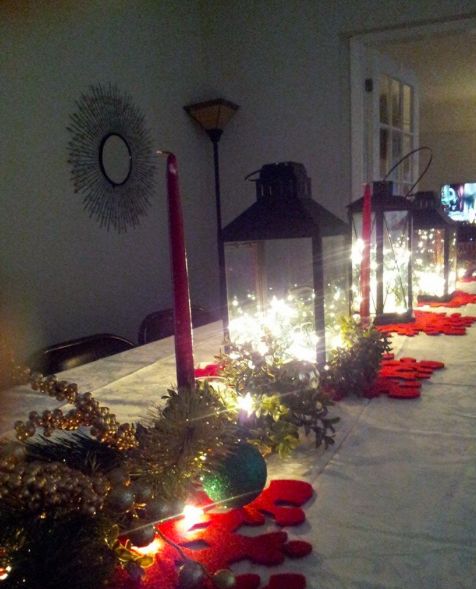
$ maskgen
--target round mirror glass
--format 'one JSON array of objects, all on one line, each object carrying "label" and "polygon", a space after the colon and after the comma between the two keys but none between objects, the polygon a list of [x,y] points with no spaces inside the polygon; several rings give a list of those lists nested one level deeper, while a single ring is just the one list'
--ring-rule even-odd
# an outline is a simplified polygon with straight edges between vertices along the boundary
[{"label": "round mirror glass", "polygon": [[125,183],[131,172],[132,163],[131,158],[131,152],[127,141],[121,136],[117,134],[111,133],[104,138],[101,144],[99,156],[101,169],[108,180],[114,185],[120,185]]}]

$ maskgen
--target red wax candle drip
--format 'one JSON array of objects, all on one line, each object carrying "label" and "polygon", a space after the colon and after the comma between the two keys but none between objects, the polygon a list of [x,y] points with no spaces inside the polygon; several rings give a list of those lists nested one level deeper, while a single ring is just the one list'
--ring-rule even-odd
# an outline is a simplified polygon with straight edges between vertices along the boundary
[{"label": "red wax candle drip", "polygon": [[371,193],[370,184],[365,184],[362,218],[362,232],[363,248],[361,265],[360,280],[361,301],[360,308],[360,316],[363,321],[368,321],[370,314],[370,258],[371,236]]},{"label": "red wax candle drip", "polygon": [[180,196],[176,155],[169,154],[167,160],[167,177],[170,251],[174,301],[175,347],[177,380],[178,388],[192,386],[194,382],[194,369],[191,314],[186,251],[185,244],[182,209]]}]

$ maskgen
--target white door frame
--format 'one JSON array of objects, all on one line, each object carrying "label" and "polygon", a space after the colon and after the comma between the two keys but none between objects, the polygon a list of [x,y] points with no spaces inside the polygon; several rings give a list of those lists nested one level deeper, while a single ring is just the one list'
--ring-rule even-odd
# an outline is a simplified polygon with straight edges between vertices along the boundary
[{"label": "white door frame", "polygon": [[474,15],[451,20],[422,25],[408,25],[397,28],[352,35],[349,40],[350,52],[350,84],[351,118],[351,186],[352,202],[362,196],[362,182],[365,177],[363,148],[365,133],[365,123],[367,116],[364,95],[361,86],[361,81],[365,79],[366,57],[366,48],[375,46],[384,41],[402,41],[428,37],[438,34],[448,34],[465,31],[476,31],[476,18]]}]

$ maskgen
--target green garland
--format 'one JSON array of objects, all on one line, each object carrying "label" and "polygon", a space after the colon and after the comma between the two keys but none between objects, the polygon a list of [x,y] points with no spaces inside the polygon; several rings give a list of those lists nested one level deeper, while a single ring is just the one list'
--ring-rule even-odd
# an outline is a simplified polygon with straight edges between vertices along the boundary
[{"label": "green garland", "polygon": [[[213,468],[236,444],[237,430],[233,420],[234,412],[227,409],[208,382],[198,382],[194,388],[170,392],[163,408],[154,408],[145,423],[126,430],[135,437],[126,448],[116,444],[117,436],[107,436],[107,444],[83,432],[62,432],[57,439],[41,436],[39,441],[14,442],[5,440],[0,446],[0,567],[10,571],[1,589],[50,589],[68,586],[72,589],[87,589],[104,585],[119,564],[140,576],[142,568],[152,564],[153,558],[139,555],[129,546],[149,543],[154,533],[153,522],[181,514],[183,505],[179,501],[191,493],[201,474]],[[29,426],[20,421],[16,426],[18,437],[22,439]],[[64,394],[64,383],[58,383],[54,392],[56,397]],[[92,396],[87,396],[87,407],[96,407]],[[47,388],[51,394],[53,381],[49,379]],[[127,532],[142,526],[141,532]],[[96,427],[83,416],[89,427]],[[34,417],[42,422],[44,416]],[[49,430],[53,423],[47,419]]]},{"label": "green garland", "polygon": [[[35,389],[73,406],[67,414],[60,411],[31,412],[26,421],[14,424],[20,442],[0,441],[0,566],[11,571],[1,585],[2,589],[60,589],[88,589],[106,584],[119,564],[136,577],[154,561],[151,557],[138,555],[130,546],[149,543],[154,532],[153,523],[181,513],[179,500],[188,497],[203,474],[210,472],[234,449],[237,439],[251,442],[265,454],[271,452],[287,455],[298,445],[300,432],[313,435],[316,447],[334,444],[334,427],[339,418],[329,416],[333,395],[361,394],[376,375],[382,354],[389,349],[385,337],[372,328],[367,329],[349,320],[344,326],[345,347],[332,353],[327,370],[318,372],[314,364],[287,359],[286,345],[267,333],[263,339],[267,353],[258,353],[251,344],[231,345],[229,350],[218,357],[221,372],[218,381],[197,381],[193,388],[169,391],[163,406],[154,408],[142,424],[119,424],[114,416],[88,393],[80,394],[74,384],[29,374],[0,343],[0,380],[4,386],[27,382]],[[249,393],[253,403],[251,416],[240,409],[240,399]],[[38,439],[38,428],[44,433]],[[141,532],[128,532],[141,527]]]}]

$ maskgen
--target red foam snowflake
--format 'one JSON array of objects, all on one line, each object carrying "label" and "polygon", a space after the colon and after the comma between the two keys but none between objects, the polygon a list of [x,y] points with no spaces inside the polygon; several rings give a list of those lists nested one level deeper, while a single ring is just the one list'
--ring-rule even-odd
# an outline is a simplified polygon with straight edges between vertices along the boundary
[{"label": "red foam snowflake", "polygon": [[445,302],[439,301],[430,301],[426,302],[423,300],[419,302],[419,306],[442,307],[456,308],[461,307],[468,304],[476,303],[476,294],[473,294],[462,291],[455,291],[452,296],[451,299]]},{"label": "red foam snowflake", "polygon": [[207,378],[219,376],[222,369],[221,365],[217,363],[211,363],[203,367],[199,367],[194,369],[194,374],[196,378]]},{"label": "red foam snowflake", "polygon": [[[260,526],[266,523],[266,516],[273,518],[278,525],[283,526],[299,525],[305,521],[305,513],[300,507],[313,496],[313,488],[307,482],[292,480],[275,480],[250,504],[242,508],[216,513],[206,511],[197,523],[188,529],[184,528],[184,518],[178,518],[162,523],[159,528],[161,533],[178,545],[186,556],[204,565],[210,574],[242,560],[248,560],[252,563],[269,566],[281,564],[288,558],[301,558],[309,554],[313,548],[310,543],[301,540],[289,541],[287,533],[281,530],[252,536],[237,533],[244,526]],[[180,562],[180,555],[174,547],[163,543],[153,565],[147,569],[140,585],[128,578],[124,571],[118,571],[114,584],[117,589],[150,589],[158,587],[162,589],[176,589],[178,575],[177,566]],[[298,574],[284,574],[271,575],[266,589],[304,589],[306,585],[305,576]],[[237,575],[236,589],[257,589],[261,583],[260,576],[255,574]],[[213,584],[207,580],[204,587],[211,589]]]},{"label": "red foam snowflake", "polygon": [[438,313],[427,311],[415,311],[415,320],[407,323],[390,324],[377,326],[377,329],[383,333],[396,333],[401,335],[412,336],[416,335],[421,332],[431,335],[438,335],[442,334],[449,335],[465,335],[467,327],[471,326],[476,320],[476,316],[463,316],[459,313],[455,313],[448,315],[445,313]]},{"label": "red foam snowflake", "polygon": [[370,398],[386,394],[388,397],[405,399],[418,398],[421,394],[421,381],[425,379],[429,379],[435,370],[444,368],[444,363],[435,361],[424,360],[418,361],[413,358],[407,357],[396,360],[393,354],[385,354],[381,362],[379,372],[375,381],[365,395]]}]

